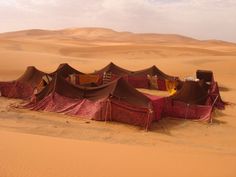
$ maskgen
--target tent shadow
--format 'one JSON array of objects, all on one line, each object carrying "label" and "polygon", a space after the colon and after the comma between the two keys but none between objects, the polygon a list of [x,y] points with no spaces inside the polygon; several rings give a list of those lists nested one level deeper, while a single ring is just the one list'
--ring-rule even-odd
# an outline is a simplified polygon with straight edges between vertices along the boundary
[{"label": "tent shadow", "polygon": [[212,124],[217,124],[218,125],[223,124],[227,124],[227,121],[225,121],[217,119],[213,119]]},{"label": "tent shadow", "polygon": [[[186,125],[188,122],[188,124],[193,123],[197,123],[195,122],[202,123],[200,122],[202,121],[197,121],[185,119],[180,118],[166,117],[158,121],[153,122],[153,123],[149,129],[149,131],[151,131],[155,133],[161,133],[169,136],[173,136],[171,132],[173,129]],[[229,116],[222,111],[224,110],[217,110],[216,108],[212,114],[213,118],[211,123],[206,122],[201,122],[206,125],[206,126],[215,125],[227,124],[227,121],[223,120],[220,120],[220,118]]]},{"label": "tent shadow", "polygon": [[215,109],[212,114],[214,120],[214,118],[217,118],[225,116],[229,116],[221,110]]},{"label": "tent shadow", "polygon": [[224,86],[223,85],[219,85],[219,91],[221,92],[225,92],[232,91],[232,89]]},{"label": "tent shadow", "polygon": [[225,110],[221,110],[215,109],[212,114],[213,117],[212,122],[213,126],[215,124],[219,124],[217,125],[222,124],[227,124],[227,121],[223,120],[220,120],[220,118],[230,116],[222,111],[224,111]]},{"label": "tent shadow", "polygon": [[178,118],[166,117],[158,121],[153,122],[153,123],[150,128],[149,131],[155,132],[156,133],[160,133],[170,136],[172,136],[171,130],[172,130],[176,127],[178,127],[190,121],[191,120],[182,119]]}]

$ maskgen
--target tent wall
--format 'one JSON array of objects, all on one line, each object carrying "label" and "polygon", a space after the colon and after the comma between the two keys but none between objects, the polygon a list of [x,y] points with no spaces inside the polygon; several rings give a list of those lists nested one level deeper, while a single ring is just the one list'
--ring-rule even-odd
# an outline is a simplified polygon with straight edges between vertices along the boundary
[{"label": "tent wall", "polygon": [[164,97],[156,96],[148,94],[144,94],[151,100],[152,106],[152,107],[154,114],[154,120],[160,120],[163,116],[163,112],[165,101],[166,98]]},{"label": "tent wall", "polygon": [[173,117],[189,119],[196,119],[200,120],[209,121],[211,117],[212,107],[213,106],[205,105],[193,105],[185,103],[180,101],[176,101],[171,99],[166,98],[164,106],[163,115],[167,117]]},{"label": "tent wall", "polygon": [[31,97],[33,93],[34,88],[39,84],[42,78],[46,73],[40,71],[34,67],[33,66],[29,66],[24,73],[24,74],[17,79],[13,81],[4,82],[0,82],[0,87],[1,95],[5,97],[12,98],[27,99]]},{"label": "tent wall", "polygon": [[0,82],[0,87],[1,95],[5,97],[11,98],[26,99],[30,98],[33,93],[33,89],[32,86],[26,83],[22,83],[17,81],[14,81],[10,82]]},{"label": "tent wall", "polygon": [[78,116],[84,118],[96,120],[101,121],[115,121],[144,127],[148,128],[154,118],[154,114],[150,114],[147,108],[143,108],[128,104],[122,101],[115,99],[101,99],[93,101],[86,99],[75,99],[66,97],[56,93],[52,93],[38,102],[28,104],[23,107],[29,109],[38,111],[39,110],[61,113],[69,115]]},{"label": "tent wall", "polygon": [[211,84],[209,91],[209,95],[207,100],[206,103],[208,105],[212,105],[218,109],[224,109],[226,104],[228,104],[222,100],[219,89],[218,84],[217,82],[213,81]]}]

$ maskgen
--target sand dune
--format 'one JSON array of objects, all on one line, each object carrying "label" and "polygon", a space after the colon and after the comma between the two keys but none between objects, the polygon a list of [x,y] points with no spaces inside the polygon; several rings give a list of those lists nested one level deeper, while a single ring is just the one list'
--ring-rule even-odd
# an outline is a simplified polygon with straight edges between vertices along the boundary
[{"label": "sand dune", "polygon": [[[165,63],[173,62],[173,65],[178,57],[180,63],[183,59],[187,60],[207,58],[209,61],[213,57],[234,58],[236,54],[236,44],[219,41],[202,41],[178,35],[158,34],[139,34],[127,32],[117,32],[109,29],[89,28],[77,28],[75,29],[67,29],[54,31],[42,30],[29,30],[14,32],[0,34],[0,44],[1,64],[0,69],[10,73],[11,71],[16,69],[14,65],[12,65],[11,61],[14,57],[14,62],[17,62],[17,69],[23,71],[27,65],[35,65],[43,69],[48,70],[57,66],[59,62],[68,62],[76,66],[77,65],[82,69],[88,72],[103,66],[112,60],[130,69],[140,69],[150,65],[151,64],[156,64],[171,73],[172,75],[173,69],[158,61],[167,59]],[[127,60],[139,60],[139,62],[135,62],[132,67]],[[99,59],[99,63],[95,64],[92,62]],[[143,62],[144,58],[149,60],[149,62]],[[87,67],[88,63],[91,67]]]},{"label": "sand dune", "polygon": [[223,46],[221,45],[234,46],[234,48],[236,44],[224,41],[214,40],[199,40],[189,37],[179,35],[175,34],[167,34],[145,33],[119,32],[115,31],[111,29],[101,28],[70,28],[72,29],[56,30],[43,30],[37,29],[27,30],[12,32],[4,33],[0,34],[0,38],[19,39],[17,38],[32,39],[44,40],[51,39],[57,39],[79,40],[77,41],[84,40],[88,42],[101,41],[126,42],[128,41],[133,43],[160,44],[177,44],[179,43],[192,45],[196,44],[207,45],[209,44],[214,45],[218,45]]},{"label": "sand dune", "polygon": [[[37,112],[14,109],[8,105],[20,103],[20,100],[11,100],[0,97],[0,177],[51,176],[143,176],[179,176],[234,177],[236,173],[235,167],[236,161],[236,143],[235,139],[236,131],[236,113],[234,104],[236,103],[236,86],[234,79],[236,72],[236,44],[221,41],[209,40],[203,41],[178,35],[160,34],[139,34],[127,32],[117,32],[109,29],[97,28],[76,28],[53,31],[45,30],[27,30],[0,34],[0,80],[12,80],[19,77],[28,65],[35,65],[38,69],[48,72],[55,70],[58,65],[65,62],[84,72],[90,72],[102,67],[111,61],[127,69],[136,70],[155,65],[168,74],[183,77],[195,75],[196,69],[209,69],[214,71],[215,79],[219,82],[224,100],[233,103],[224,110],[214,112],[214,119],[213,124],[206,124],[190,121],[167,118],[153,125],[150,132],[146,132],[140,128],[113,122],[109,123],[90,121],[58,114]],[[157,91],[145,91],[158,95],[164,95]]]}]

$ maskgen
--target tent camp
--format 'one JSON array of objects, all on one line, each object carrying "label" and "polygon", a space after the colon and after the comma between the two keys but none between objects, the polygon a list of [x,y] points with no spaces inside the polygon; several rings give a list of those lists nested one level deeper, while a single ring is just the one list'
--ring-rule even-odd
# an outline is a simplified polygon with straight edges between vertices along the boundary
[{"label": "tent camp", "polygon": [[33,66],[29,66],[21,77],[13,81],[4,82],[0,82],[0,87],[1,95],[6,97],[13,98],[27,99],[30,98],[33,93],[34,89],[41,81],[43,77],[43,76],[47,75],[47,74],[39,70]]},{"label": "tent camp", "polygon": [[[146,75],[157,77],[156,81],[159,89],[163,90],[168,89],[168,84],[174,86],[174,82],[179,81],[177,77],[168,76],[159,70],[156,66],[143,70],[132,72],[119,67],[112,63],[102,69],[91,74],[85,74],[73,68],[69,65],[65,63],[60,65],[54,72],[48,74],[38,70],[34,66],[29,66],[23,75],[18,80],[7,82],[0,82],[0,87],[1,95],[6,97],[26,99],[31,98],[30,103],[25,107],[35,110],[41,110],[50,111],[68,114],[96,120],[108,121],[109,120],[122,122],[142,126],[148,128],[153,120],[157,120],[165,116],[177,117],[191,119],[210,120],[211,115],[213,108],[224,109],[225,103],[221,99],[218,85],[213,76],[213,72],[209,71],[198,70],[196,75],[200,81],[188,81],[182,82],[181,88],[174,94],[166,98],[146,94],[146,95],[136,90],[134,87],[150,88],[150,81]],[[111,73],[115,75],[109,82],[105,83],[103,73]],[[38,92],[35,92],[35,87]]]},{"label": "tent camp", "polygon": [[56,75],[50,83],[41,92],[36,95],[36,101],[32,102],[24,107],[34,110],[42,110],[56,112],[83,117],[95,120],[108,121],[115,121],[141,126],[147,128],[149,127],[151,122],[155,119],[155,115],[152,111],[152,104],[150,99],[129,85],[125,79],[119,78],[107,84],[102,85],[97,87],[91,87],[77,86],[73,85],[64,79],[60,76]]}]

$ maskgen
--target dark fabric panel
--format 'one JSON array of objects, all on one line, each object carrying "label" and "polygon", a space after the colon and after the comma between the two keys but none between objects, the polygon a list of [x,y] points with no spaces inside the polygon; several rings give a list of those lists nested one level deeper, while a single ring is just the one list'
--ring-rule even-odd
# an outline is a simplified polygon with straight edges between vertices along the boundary
[{"label": "dark fabric panel", "polygon": [[85,74],[75,69],[68,64],[66,63],[62,63],[64,64],[60,64],[56,70],[55,72],[54,70],[54,72],[50,74],[53,78],[56,74],[61,76],[62,77],[66,78],[67,77],[71,74]]},{"label": "dark fabric panel", "polygon": [[111,63],[106,66],[103,68],[99,70],[94,72],[96,74],[103,74],[105,72],[111,73],[119,76],[126,75],[132,74],[131,73],[131,71],[124,69],[118,66],[111,62]]},{"label": "dark fabric panel", "polygon": [[17,82],[26,83],[32,86],[33,87],[37,86],[41,81],[43,76],[47,74],[45,73],[41,71],[40,71],[33,66],[29,66],[21,77],[16,80]]},{"label": "dark fabric panel", "polygon": [[176,77],[170,76],[164,73],[158,68],[155,65],[153,66],[152,67],[137,71],[134,71],[132,74],[132,76],[141,76],[139,77],[144,76],[150,75],[152,76],[157,75],[157,77],[164,79],[170,80],[174,80],[178,78]]},{"label": "dark fabric panel", "polygon": [[182,88],[179,90],[173,95],[170,98],[174,100],[181,101],[185,103],[192,104],[197,104],[204,105],[206,101],[208,95],[208,91],[201,86],[200,82],[192,81],[185,81],[183,84]]},{"label": "dark fabric panel", "polygon": [[196,73],[196,77],[200,80],[204,80],[206,82],[212,82],[214,80],[213,76],[213,72],[208,70],[197,70]]},{"label": "dark fabric panel", "polygon": [[107,84],[102,85],[97,87],[93,87],[77,86],[73,85],[57,74],[53,79],[40,93],[36,95],[36,99],[39,100],[43,99],[46,96],[53,92],[55,92],[63,96],[71,98],[85,98],[91,100],[96,100],[109,97],[114,97],[114,98],[123,100],[131,104],[144,107],[147,107],[149,103],[149,99],[144,95],[128,84],[126,80],[122,78],[119,78]]}]

